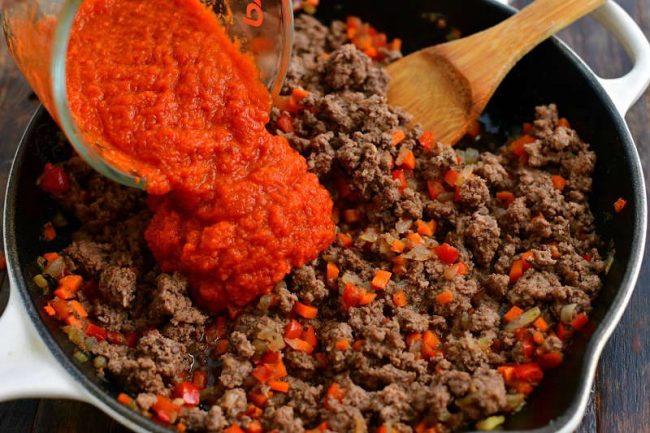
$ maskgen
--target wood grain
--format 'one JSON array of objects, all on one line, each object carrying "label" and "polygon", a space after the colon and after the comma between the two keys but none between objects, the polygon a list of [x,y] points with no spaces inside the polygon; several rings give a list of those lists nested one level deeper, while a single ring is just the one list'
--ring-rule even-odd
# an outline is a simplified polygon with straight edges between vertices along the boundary
[{"label": "wood grain", "polygon": [[[578,433],[639,433],[650,432],[650,394],[648,390],[650,378],[650,264],[648,251],[637,287],[626,313],[605,350],[598,369],[595,386],[587,413]],[[124,433],[128,431],[97,410],[85,404],[67,401],[24,400],[0,404],[0,432],[23,433]],[[0,38],[0,195],[4,195],[4,186],[11,156],[26,124],[37,104],[7,55],[4,40]],[[622,49],[590,19],[584,19],[560,35],[598,73],[609,78],[620,75],[631,66]],[[650,91],[630,112],[627,117],[630,129],[637,143],[646,174],[650,168]],[[617,0],[627,10],[650,37],[650,2],[646,0]],[[517,2],[520,7],[527,2],[522,0]]]}]

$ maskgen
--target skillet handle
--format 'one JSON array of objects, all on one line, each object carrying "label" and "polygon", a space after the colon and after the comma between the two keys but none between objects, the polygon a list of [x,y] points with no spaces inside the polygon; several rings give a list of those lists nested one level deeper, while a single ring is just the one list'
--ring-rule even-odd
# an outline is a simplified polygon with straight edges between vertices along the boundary
[{"label": "skillet handle", "polygon": [[3,314],[0,318],[0,401],[34,397],[55,398],[64,398],[84,401],[88,401],[88,394],[65,370],[59,363],[41,340],[22,305],[19,293],[5,284],[2,290],[10,290],[9,300]]},{"label": "skillet handle", "polygon": [[[650,43],[638,25],[627,12],[612,0],[610,0],[591,14],[605,29],[609,31],[622,46],[630,57],[634,65],[631,71],[621,77],[613,79],[607,79],[596,77],[613,102],[619,112],[623,117],[645,91],[650,83]],[[511,6],[512,0],[495,0],[496,2]]]},{"label": "skillet handle", "polygon": [[632,70],[622,77],[613,79],[604,79],[599,77],[599,81],[610,97],[623,117],[631,107],[645,91],[650,83],[650,44],[647,38],[634,20],[617,4],[611,0],[591,14],[600,24],[607,29],[624,48],[634,64]]}]

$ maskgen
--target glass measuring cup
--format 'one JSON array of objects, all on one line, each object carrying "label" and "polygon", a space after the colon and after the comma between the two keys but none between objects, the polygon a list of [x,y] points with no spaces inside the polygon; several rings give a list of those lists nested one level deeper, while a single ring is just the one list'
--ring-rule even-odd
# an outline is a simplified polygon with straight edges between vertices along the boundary
[{"label": "glass measuring cup", "polygon": [[[75,16],[83,0],[2,0],[2,23],[11,55],[42,103],[62,129],[77,152],[95,169],[104,175],[127,186],[146,189],[146,181],[133,170],[126,172],[113,166],[98,146],[89,143],[75,122],[69,106],[66,85],[66,58],[69,38]],[[293,38],[293,0],[201,0],[217,15],[231,37],[239,43],[242,51],[253,56],[260,73],[260,78],[274,96],[279,92],[289,63]]]}]

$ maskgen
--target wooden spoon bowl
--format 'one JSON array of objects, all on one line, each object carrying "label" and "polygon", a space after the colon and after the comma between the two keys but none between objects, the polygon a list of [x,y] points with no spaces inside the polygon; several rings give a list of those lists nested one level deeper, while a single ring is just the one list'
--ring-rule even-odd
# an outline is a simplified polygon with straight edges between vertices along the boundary
[{"label": "wooden spoon bowl", "polygon": [[529,6],[507,20],[493,27],[465,38],[420,50],[389,65],[387,69],[391,79],[388,92],[389,102],[406,110],[414,116],[414,121],[433,133],[437,141],[452,145],[462,138],[478,118],[502,81],[519,60],[547,38],[604,4],[608,0],[537,0]]}]

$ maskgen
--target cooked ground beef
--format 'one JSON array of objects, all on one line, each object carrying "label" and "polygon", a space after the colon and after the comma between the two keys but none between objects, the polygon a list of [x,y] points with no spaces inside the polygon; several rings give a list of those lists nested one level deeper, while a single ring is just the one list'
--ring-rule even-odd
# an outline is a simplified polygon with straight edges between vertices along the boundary
[{"label": "cooked ground beef", "polygon": [[[338,239],[319,259],[295,271],[255,304],[211,318],[190,299],[185,277],[160,273],[145,246],[142,235],[149,217],[144,194],[109,182],[75,157],[62,165],[72,180],[69,194],[57,198],[61,206],[82,222],[72,244],[64,250],[86,281],[78,297],[93,322],[113,333],[84,349],[106,359],[99,372],[121,382],[143,412],[154,408],[159,395],[175,398],[176,383],[193,380],[201,389],[201,407],[182,408],[178,419],[191,431],[219,432],[235,423],[245,428],[259,422],[264,430],[297,433],[322,426],[319,431],[366,432],[388,424],[397,432],[423,431],[448,432],[488,416],[515,411],[540,378],[527,376],[514,364],[554,366],[574,328],[578,328],[601,284],[599,274],[605,270],[588,202],[595,155],[552,105],[538,107],[533,124],[526,126],[527,139],[505,144],[495,153],[455,149],[441,143],[421,143],[422,129],[408,127],[409,115],[386,103],[387,76],[382,67],[346,41],[344,24],[335,21],[329,29],[304,14],[296,19],[296,47],[283,93],[286,97],[299,88],[310,92],[291,113],[274,108],[269,130],[286,136],[330,190],[337,205]],[[257,376],[270,357],[279,356],[288,373],[288,391]],[[295,132],[286,133],[277,123],[281,116],[290,116]],[[379,270],[392,272],[386,285],[373,281]],[[283,338],[293,321],[298,322],[297,337]],[[299,312],[305,304],[319,309],[315,317]],[[415,167],[403,166],[410,151],[415,158]],[[404,131],[404,138],[395,144],[395,131]],[[531,319],[518,328],[513,325],[527,317]],[[308,347],[295,345],[316,338]]]}]

